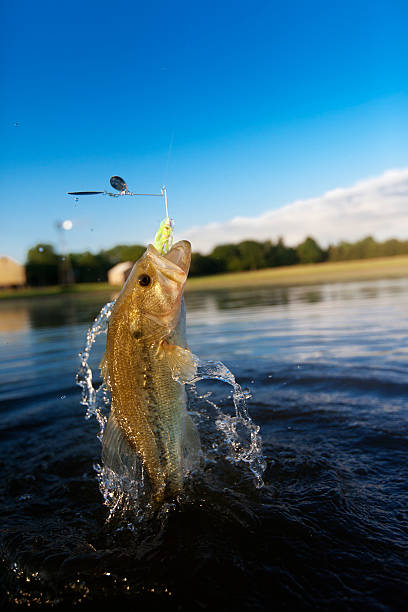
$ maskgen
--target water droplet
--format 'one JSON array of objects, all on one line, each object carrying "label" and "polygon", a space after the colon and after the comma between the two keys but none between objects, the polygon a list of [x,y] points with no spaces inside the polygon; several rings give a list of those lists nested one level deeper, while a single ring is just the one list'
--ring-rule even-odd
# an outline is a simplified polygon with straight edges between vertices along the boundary
[{"label": "water droplet", "polygon": [[25,494],[21,495],[18,499],[18,501],[25,501],[31,499],[32,496],[29,494]]},{"label": "water droplet", "polygon": [[62,400],[66,399],[66,395],[61,395],[63,396],[60,396],[61,401]]}]

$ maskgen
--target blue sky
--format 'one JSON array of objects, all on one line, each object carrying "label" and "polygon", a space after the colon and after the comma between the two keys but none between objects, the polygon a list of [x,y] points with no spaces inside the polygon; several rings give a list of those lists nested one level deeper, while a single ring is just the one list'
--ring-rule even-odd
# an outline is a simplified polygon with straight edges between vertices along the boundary
[{"label": "blue sky", "polygon": [[0,252],[24,260],[26,249],[41,241],[57,243],[55,221],[70,217],[75,225],[67,237],[70,250],[97,250],[119,243],[143,243],[151,240],[164,213],[159,199],[90,197],[77,202],[64,194],[70,190],[107,188],[110,175],[122,175],[134,191],[158,191],[164,182],[168,188],[170,211],[176,222],[177,239],[192,226],[227,221],[235,216],[254,217],[299,199],[313,198],[329,190],[408,165],[408,79],[407,4],[401,0],[368,1],[208,2],[29,2],[25,0],[4,6],[1,36],[3,94],[0,101],[1,113]]}]

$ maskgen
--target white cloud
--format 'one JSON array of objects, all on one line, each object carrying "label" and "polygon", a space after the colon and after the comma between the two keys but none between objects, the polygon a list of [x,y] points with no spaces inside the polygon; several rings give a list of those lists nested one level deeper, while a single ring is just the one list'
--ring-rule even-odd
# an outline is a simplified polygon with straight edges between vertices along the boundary
[{"label": "white cloud", "polygon": [[319,197],[296,201],[256,217],[236,217],[226,222],[193,227],[182,233],[184,238],[190,240],[194,250],[208,253],[215,245],[249,239],[262,240],[273,239],[282,236],[288,245],[298,244],[308,235],[313,236],[322,246],[342,240],[354,241],[370,234],[381,241],[391,237],[408,239],[408,168],[395,170],[389,170],[380,176],[360,181],[350,187],[333,189]]}]

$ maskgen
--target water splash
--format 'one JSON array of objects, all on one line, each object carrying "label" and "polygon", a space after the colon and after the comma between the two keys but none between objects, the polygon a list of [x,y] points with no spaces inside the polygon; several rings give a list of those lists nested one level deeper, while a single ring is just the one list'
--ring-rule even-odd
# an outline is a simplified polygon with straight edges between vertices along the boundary
[{"label": "water splash", "polygon": [[[202,409],[198,419],[204,415],[211,417],[214,410],[216,416],[215,423],[216,429],[222,434],[221,443],[227,449],[226,460],[236,464],[243,464],[248,467],[254,478],[255,485],[258,489],[263,486],[262,475],[266,468],[266,464],[262,454],[262,440],[259,434],[260,427],[253,422],[248,412],[247,401],[251,396],[249,392],[243,390],[236,380],[234,375],[222,362],[204,361],[198,360],[197,376],[189,382],[192,387],[193,396],[198,399],[204,400],[205,405],[210,406],[210,411]],[[198,394],[196,384],[205,380],[217,380],[229,384],[232,388],[232,400],[234,411],[233,415],[226,414],[217,403],[210,400],[211,392],[207,392],[203,395]],[[220,444],[213,440],[212,445],[213,450],[220,450]]]},{"label": "water splash", "polygon": [[109,392],[104,382],[95,388],[93,382],[93,372],[88,362],[91,354],[92,348],[98,335],[107,332],[109,319],[110,318],[115,301],[105,304],[96,318],[87,333],[85,346],[83,350],[79,355],[81,363],[76,375],[76,382],[82,389],[81,400],[81,404],[87,406],[86,418],[88,419],[94,415],[100,427],[98,438],[102,441],[103,432],[107,421],[107,414],[105,414],[110,405],[110,401]]},{"label": "water splash", "polygon": [[[259,432],[260,427],[254,424],[248,413],[247,404],[250,394],[242,389],[229,369],[221,362],[209,361],[205,362],[196,357],[197,373],[186,385],[189,398],[189,411],[200,433],[204,466],[226,460],[229,464],[237,466],[241,472],[248,472],[257,488],[263,487],[262,476],[266,466],[262,453],[262,442]],[[105,383],[94,384],[93,371],[89,363],[96,337],[107,332],[109,319],[115,302],[111,301],[103,307],[87,333],[85,346],[80,355],[81,364],[76,375],[76,382],[82,388],[81,403],[87,407],[85,418],[95,417],[99,426],[98,439],[102,441],[103,433],[109,414],[111,399],[109,391]],[[153,508],[141,462],[131,477],[119,476],[109,468],[98,464],[94,465],[105,505],[109,508],[108,521],[119,512],[122,516],[131,509],[134,517],[142,519],[148,508]],[[232,394],[215,401],[209,399],[212,395],[212,390],[200,395],[196,385],[211,380],[216,380],[232,386]],[[171,504],[165,506],[164,511],[168,511]]]}]

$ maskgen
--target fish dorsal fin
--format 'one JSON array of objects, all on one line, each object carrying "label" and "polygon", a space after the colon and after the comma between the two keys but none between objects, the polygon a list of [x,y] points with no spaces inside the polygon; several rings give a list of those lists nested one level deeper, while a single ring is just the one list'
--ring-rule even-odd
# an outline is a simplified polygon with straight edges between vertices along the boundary
[{"label": "fish dorsal fin", "polygon": [[170,367],[173,378],[183,384],[192,380],[197,372],[198,358],[187,348],[183,348],[177,345],[170,344],[165,339],[161,344],[159,351],[160,358],[166,359]]}]

